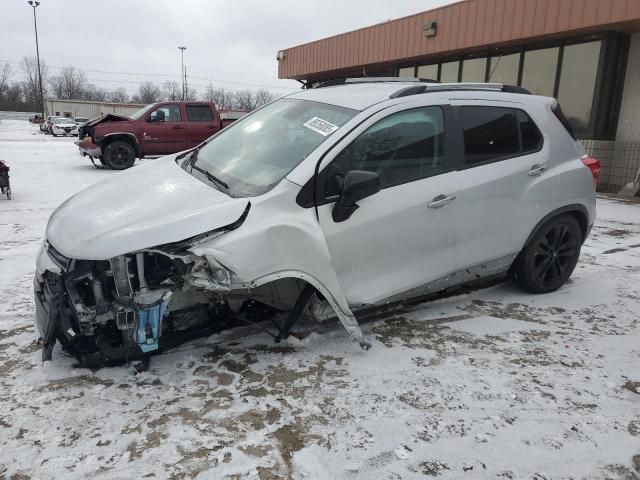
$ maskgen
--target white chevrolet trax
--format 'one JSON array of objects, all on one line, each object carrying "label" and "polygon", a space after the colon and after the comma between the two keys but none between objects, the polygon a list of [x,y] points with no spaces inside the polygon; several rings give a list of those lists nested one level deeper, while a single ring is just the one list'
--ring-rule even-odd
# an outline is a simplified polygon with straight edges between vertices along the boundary
[{"label": "white chevrolet trax", "polygon": [[369,346],[356,321],[355,312],[440,291],[485,277],[507,274],[529,293],[546,293],[560,288],[571,275],[595,217],[595,192],[600,166],[579,144],[555,99],[531,95],[521,88],[492,84],[435,84],[412,79],[353,79],[304,90],[272,102],[226,128],[196,148],[140,166],[89,187],[67,200],[51,216],[37,261],[35,281],[36,323],[44,344],[43,359],[49,359],[56,340],[84,366],[146,356],[187,339],[240,323],[273,320],[276,341],[286,338],[293,323],[302,315],[323,319],[336,317],[351,337],[366,350]]}]

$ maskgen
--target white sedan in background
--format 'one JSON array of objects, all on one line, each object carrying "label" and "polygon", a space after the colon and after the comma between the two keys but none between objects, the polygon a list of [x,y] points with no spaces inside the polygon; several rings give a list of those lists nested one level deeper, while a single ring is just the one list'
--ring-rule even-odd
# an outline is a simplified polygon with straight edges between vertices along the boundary
[{"label": "white sedan in background", "polygon": [[78,134],[78,127],[73,118],[66,118],[60,117],[54,119],[51,128],[51,132],[54,137],[60,136],[68,136],[66,135],[77,136]]}]

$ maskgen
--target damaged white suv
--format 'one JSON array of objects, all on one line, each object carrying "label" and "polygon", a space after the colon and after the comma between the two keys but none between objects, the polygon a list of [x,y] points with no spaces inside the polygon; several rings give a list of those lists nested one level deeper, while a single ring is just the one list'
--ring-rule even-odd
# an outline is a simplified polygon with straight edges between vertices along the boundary
[{"label": "damaged white suv", "polygon": [[584,155],[555,99],[530,95],[522,89],[494,84],[436,84],[404,79],[356,79],[294,93],[253,112],[192,150],[164,158],[111,177],[78,193],[58,208],[49,221],[35,276],[36,323],[44,344],[43,359],[49,359],[56,340],[85,365],[139,357],[193,337],[243,322],[274,320],[280,341],[302,314],[322,320],[336,316],[351,337],[364,348],[369,348],[353,312],[439,291],[484,277],[508,273],[526,290],[538,293],[556,290],[570,277],[595,216],[595,186],[599,171],[599,161]]}]

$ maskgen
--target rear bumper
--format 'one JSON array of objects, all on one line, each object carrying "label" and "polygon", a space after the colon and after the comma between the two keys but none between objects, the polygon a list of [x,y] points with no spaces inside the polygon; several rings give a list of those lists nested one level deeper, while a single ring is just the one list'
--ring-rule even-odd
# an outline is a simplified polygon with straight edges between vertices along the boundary
[{"label": "rear bumper", "polygon": [[86,155],[92,157],[98,157],[102,156],[101,147],[93,143],[86,141],[77,141],[73,142],[78,146],[80,154],[84,156]]}]

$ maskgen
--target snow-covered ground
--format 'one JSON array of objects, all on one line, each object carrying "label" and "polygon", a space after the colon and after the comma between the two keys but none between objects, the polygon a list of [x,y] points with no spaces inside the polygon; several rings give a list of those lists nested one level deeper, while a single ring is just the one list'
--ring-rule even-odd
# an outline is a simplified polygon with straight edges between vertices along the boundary
[{"label": "snow-covered ground", "polygon": [[72,361],[57,350],[51,363],[41,365],[39,347],[33,343],[32,277],[35,257],[50,213],[68,196],[90,184],[117,173],[95,169],[88,160],[79,157],[71,139],[45,137],[26,122],[4,120],[0,125],[0,158],[10,164],[14,201],[0,200],[0,478],[68,479],[181,478],[339,479],[486,478],[528,479],[639,478],[640,458],[640,205],[600,197],[598,219],[570,283],[553,295],[528,296],[509,283],[405,308],[362,325],[374,347],[366,354],[350,342],[340,326],[324,326],[306,338],[274,346],[264,333],[236,339],[231,333],[191,342],[152,359],[150,371],[134,377],[124,366],[93,371],[72,368]]}]

